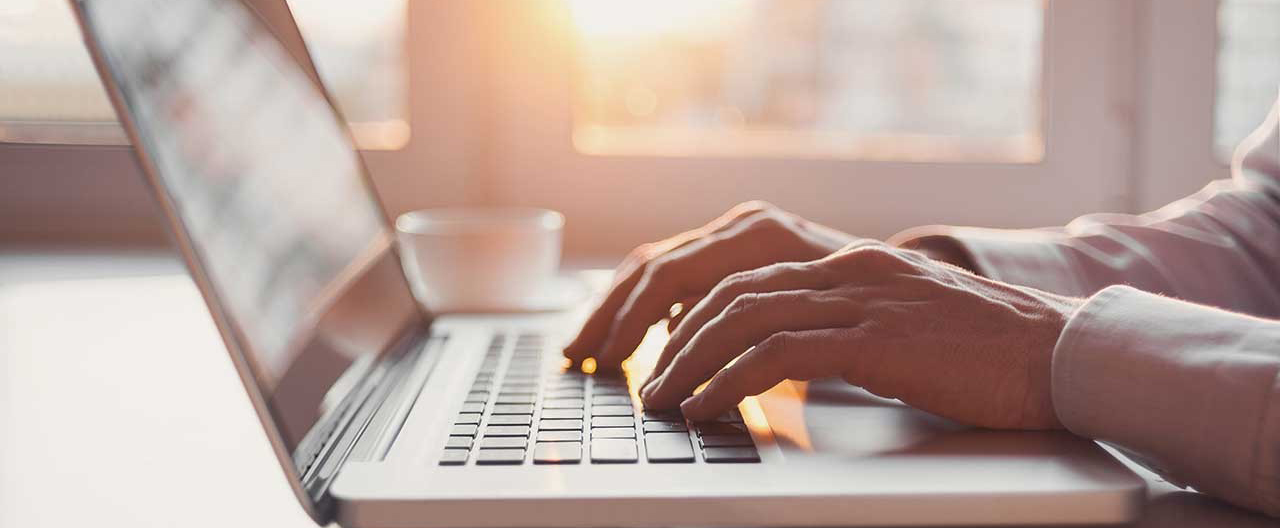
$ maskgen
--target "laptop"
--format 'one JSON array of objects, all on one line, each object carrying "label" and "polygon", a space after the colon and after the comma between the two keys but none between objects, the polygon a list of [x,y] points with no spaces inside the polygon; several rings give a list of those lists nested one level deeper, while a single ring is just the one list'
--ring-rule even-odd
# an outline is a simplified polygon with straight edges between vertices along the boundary
[{"label": "laptop", "polygon": [[[1144,495],[1144,483],[1094,443],[1063,433],[997,432],[966,428],[835,381],[782,384],[709,423],[690,423],[677,413],[645,411],[635,397],[636,381],[645,378],[644,359],[661,346],[666,333],[655,326],[625,377],[598,376],[564,368],[558,349],[575,330],[575,314],[439,315],[415,301],[403,275],[392,230],[344,126],[304,52],[282,43],[298,34],[283,0],[72,0],[86,43],[184,258],[206,302],[298,502],[317,523],[358,527],[757,526],[1122,523],[1135,518]],[[252,8],[273,1],[275,9]]]}]

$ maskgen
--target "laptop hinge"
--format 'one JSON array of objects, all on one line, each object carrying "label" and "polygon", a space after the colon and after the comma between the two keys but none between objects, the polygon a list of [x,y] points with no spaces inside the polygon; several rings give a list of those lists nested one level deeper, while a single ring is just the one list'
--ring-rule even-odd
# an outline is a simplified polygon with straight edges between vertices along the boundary
[{"label": "laptop hinge", "polygon": [[330,485],[361,439],[370,429],[370,424],[391,395],[404,393],[400,388],[409,378],[416,365],[426,357],[434,357],[432,342],[442,339],[430,336],[426,331],[414,331],[391,349],[400,353],[391,353],[361,379],[337,408],[341,411],[333,413],[335,424],[318,424],[314,427],[330,426],[333,432],[320,446],[312,464],[303,473],[302,484],[320,517],[329,521],[333,520],[334,504],[328,492]]}]

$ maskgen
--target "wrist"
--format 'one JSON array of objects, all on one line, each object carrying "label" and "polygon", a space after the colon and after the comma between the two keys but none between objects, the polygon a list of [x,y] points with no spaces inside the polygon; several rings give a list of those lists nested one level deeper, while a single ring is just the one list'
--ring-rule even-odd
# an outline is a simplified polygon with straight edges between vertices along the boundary
[{"label": "wrist", "polygon": [[1085,299],[1055,295],[1045,293],[1043,299],[1045,306],[1043,324],[1045,340],[1031,350],[1032,356],[1028,365],[1031,382],[1036,394],[1032,399],[1039,402],[1037,413],[1048,427],[1058,429],[1064,428],[1053,401],[1052,392],[1053,375],[1052,370],[1053,361],[1057,346],[1069,321],[1084,303]]}]

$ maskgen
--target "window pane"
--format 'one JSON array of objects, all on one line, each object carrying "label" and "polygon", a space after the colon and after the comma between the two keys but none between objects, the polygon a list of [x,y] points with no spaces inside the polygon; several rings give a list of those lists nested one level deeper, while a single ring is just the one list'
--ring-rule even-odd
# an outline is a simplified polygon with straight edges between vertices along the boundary
[{"label": "window pane", "polygon": [[1277,91],[1280,86],[1280,0],[1223,0],[1219,8],[1219,46],[1214,135],[1215,145],[1222,159],[1228,160],[1235,145],[1259,124],[1277,97]]},{"label": "window pane", "polygon": [[935,0],[649,0],[568,0],[577,36],[578,68],[575,83],[575,145],[583,152],[671,155],[804,155],[897,159],[977,159],[1024,162],[1039,159],[1043,149],[1040,139],[1040,68],[1043,3],[1029,0],[976,0],[958,3]]},{"label": "window pane", "polygon": [[[121,130],[84,46],[67,2],[60,0],[3,0],[0,4],[0,141],[95,143],[125,143],[127,139]],[[351,122],[358,143],[364,148],[399,148],[408,137],[404,59],[404,22],[405,0],[368,0],[356,3],[343,0],[289,0],[321,74],[345,117]]]},{"label": "window pane", "polygon": [[362,147],[392,149],[401,147],[408,139],[406,55],[405,50],[405,26],[406,0],[288,0],[289,4],[322,78],[345,118],[349,120]]}]

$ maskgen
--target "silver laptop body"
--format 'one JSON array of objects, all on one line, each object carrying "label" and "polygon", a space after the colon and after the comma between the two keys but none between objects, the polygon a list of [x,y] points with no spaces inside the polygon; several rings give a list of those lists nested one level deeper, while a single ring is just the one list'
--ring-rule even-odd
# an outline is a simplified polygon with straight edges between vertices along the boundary
[{"label": "silver laptop body", "polygon": [[[1063,434],[971,430],[834,381],[782,384],[714,424],[689,424],[668,415],[640,411],[628,381],[564,372],[557,353],[583,311],[532,315],[436,316],[416,304],[402,274],[391,229],[340,118],[322,89],[283,0],[72,0],[88,47],[196,284],[201,290],[299,503],[317,522],[369,527],[568,526],[762,526],[952,524],[1121,523],[1137,516],[1144,483],[1092,442]],[[654,329],[633,362],[628,376],[642,379],[666,333]]]}]

